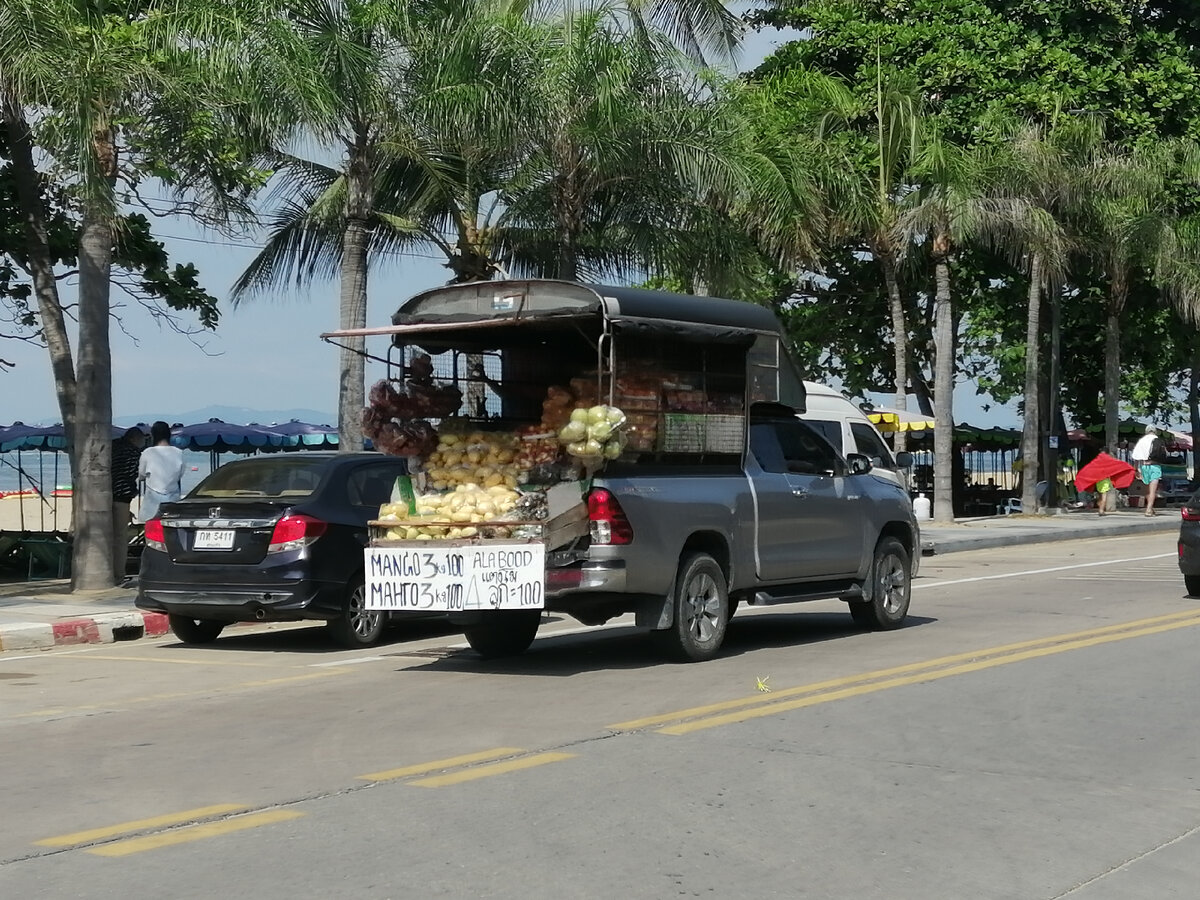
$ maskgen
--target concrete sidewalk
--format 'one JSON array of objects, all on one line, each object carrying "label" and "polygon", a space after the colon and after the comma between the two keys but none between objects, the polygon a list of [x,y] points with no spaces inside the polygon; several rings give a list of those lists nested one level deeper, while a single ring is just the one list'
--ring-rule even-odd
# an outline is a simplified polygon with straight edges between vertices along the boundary
[{"label": "concrete sidewalk", "polygon": [[[67,579],[32,582],[0,582],[0,652],[34,650],[72,644],[101,643],[162,635],[169,631],[166,615],[146,612],[134,608],[135,589],[132,585],[103,591],[71,593]],[[1140,511],[1116,511],[1101,519],[1094,513],[1077,513],[1047,516],[1006,516],[959,520],[953,525],[922,524],[922,550],[925,555],[1018,545],[1122,535],[1178,532],[1179,511],[1166,510],[1154,517],[1147,517]]]}]

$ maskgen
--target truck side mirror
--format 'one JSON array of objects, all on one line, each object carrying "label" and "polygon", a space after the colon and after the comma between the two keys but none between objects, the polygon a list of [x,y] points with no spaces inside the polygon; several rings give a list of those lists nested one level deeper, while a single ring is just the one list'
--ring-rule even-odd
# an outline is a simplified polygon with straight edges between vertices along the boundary
[{"label": "truck side mirror", "polygon": [[850,475],[858,475],[870,472],[872,468],[872,463],[870,458],[862,454],[856,453],[849,453],[846,458]]},{"label": "truck side mirror", "polygon": [[901,469],[911,468],[914,462],[912,454],[907,451],[900,451],[895,454],[895,462],[897,467]]}]

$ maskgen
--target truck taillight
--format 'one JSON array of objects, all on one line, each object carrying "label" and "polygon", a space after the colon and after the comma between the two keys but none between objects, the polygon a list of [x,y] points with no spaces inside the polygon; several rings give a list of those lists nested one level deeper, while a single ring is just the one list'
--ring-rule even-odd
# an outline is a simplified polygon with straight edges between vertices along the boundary
[{"label": "truck taillight", "polygon": [[619,545],[630,544],[633,540],[633,530],[615,496],[609,490],[598,488],[590,492],[587,499],[592,543],[600,545]]},{"label": "truck taillight", "polygon": [[166,551],[164,528],[161,519],[155,518],[146,522],[144,526],[144,534],[146,546],[151,549],[162,551]]},{"label": "truck taillight", "polygon": [[327,530],[327,522],[302,514],[293,514],[281,518],[275,525],[267,552],[277,552],[302,548],[312,543]]},{"label": "truck taillight", "polygon": [[1200,509],[1194,509],[1190,507],[1183,507],[1181,511],[1181,516],[1184,521],[1200,521]]}]

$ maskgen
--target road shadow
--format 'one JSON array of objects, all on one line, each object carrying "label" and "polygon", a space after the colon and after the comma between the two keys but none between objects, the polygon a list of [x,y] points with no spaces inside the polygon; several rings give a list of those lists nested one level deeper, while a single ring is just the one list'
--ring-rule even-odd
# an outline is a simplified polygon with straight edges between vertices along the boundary
[{"label": "road shadow", "polygon": [[[566,677],[602,670],[625,670],[690,664],[668,660],[647,631],[629,626],[608,629],[539,637],[525,654],[510,658],[486,660],[470,649],[426,648],[409,653],[393,650],[389,655],[407,659],[429,658],[428,662],[396,670],[400,672],[460,672],[484,674]],[[737,617],[731,622],[718,659],[731,658],[765,648],[794,647],[853,637],[863,640],[884,639],[883,632],[865,632],[856,626],[847,614],[830,612],[793,612]],[[908,616],[904,628],[936,623],[936,618]]]},{"label": "road shadow", "polygon": [[[162,648],[167,650],[242,651],[325,654],[356,652],[336,643],[323,623],[314,623],[309,626],[289,627],[274,631],[253,631],[240,629],[237,625],[228,626],[218,639],[208,644],[185,644],[181,642],[165,643]],[[392,625],[385,630],[382,639],[374,646],[360,649],[378,651],[385,650],[408,643],[443,637],[460,643],[462,632],[443,617],[417,619]]]}]

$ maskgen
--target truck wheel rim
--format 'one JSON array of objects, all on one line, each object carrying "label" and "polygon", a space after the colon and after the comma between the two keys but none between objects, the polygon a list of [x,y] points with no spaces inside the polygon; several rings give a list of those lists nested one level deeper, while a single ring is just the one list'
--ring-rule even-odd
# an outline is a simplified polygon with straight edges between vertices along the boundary
[{"label": "truck wheel rim", "polygon": [[382,614],[377,611],[368,611],[365,607],[365,593],[363,588],[358,588],[353,593],[350,600],[348,612],[350,623],[355,633],[360,637],[365,638],[370,636],[377,627],[379,618]]},{"label": "truck wheel rim", "polygon": [[716,634],[720,617],[720,596],[714,579],[706,574],[700,574],[689,581],[684,603],[685,623],[689,632],[696,641],[703,643],[710,642]]},{"label": "truck wheel rim", "polygon": [[902,560],[890,553],[881,560],[879,571],[878,586],[883,608],[888,614],[896,614],[902,609],[906,596],[905,572]]}]

